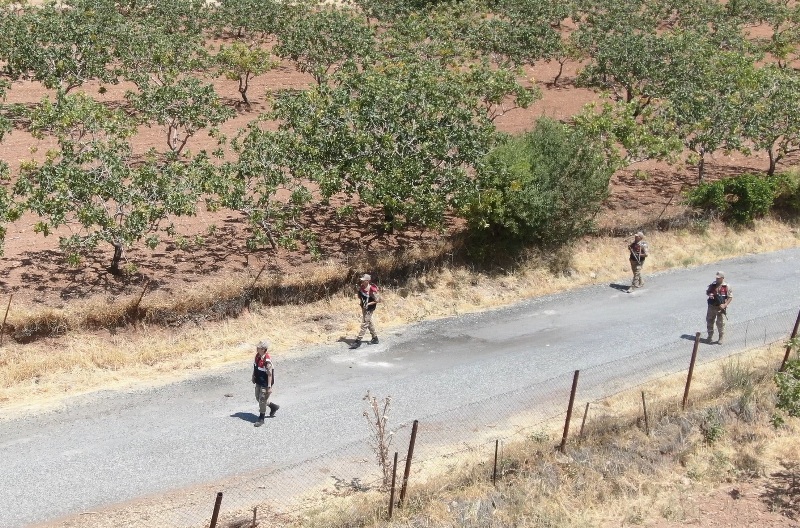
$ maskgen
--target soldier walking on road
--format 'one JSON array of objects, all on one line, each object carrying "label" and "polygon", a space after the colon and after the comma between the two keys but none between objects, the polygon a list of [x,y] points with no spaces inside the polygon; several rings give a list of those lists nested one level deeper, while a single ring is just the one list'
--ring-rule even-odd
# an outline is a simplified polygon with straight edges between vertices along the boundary
[{"label": "soldier walking on road", "polygon": [[365,274],[359,279],[360,283],[357,293],[362,313],[362,321],[360,329],[355,341],[349,348],[356,349],[361,345],[362,339],[368,329],[372,337],[370,344],[378,344],[379,340],[372,320],[372,316],[377,304],[381,301],[377,286],[371,282],[372,278],[369,274]]},{"label": "soldier walking on road", "polygon": [[644,238],[643,232],[639,231],[634,236],[634,241],[628,247],[630,255],[629,259],[633,275],[632,284],[626,293],[630,293],[635,289],[643,286],[643,282],[641,276],[641,271],[645,260],[648,255],[648,245]]},{"label": "soldier walking on road", "polygon": [[255,427],[261,427],[264,423],[267,405],[270,409],[269,418],[274,417],[275,413],[279,409],[278,405],[269,401],[274,383],[274,370],[270,356],[268,352],[269,346],[269,342],[265,340],[258,343],[255,357],[252,377],[252,381],[255,385],[255,397],[259,404],[259,419],[254,423]]},{"label": "soldier walking on road", "polygon": [[732,289],[725,281],[725,276],[723,271],[717,271],[715,281],[709,285],[706,291],[708,308],[706,317],[707,329],[707,343],[711,343],[713,338],[715,323],[718,330],[719,337],[717,343],[723,344],[725,329],[725,324],[727,317],[726,308],[732,302],[733,296]]}]

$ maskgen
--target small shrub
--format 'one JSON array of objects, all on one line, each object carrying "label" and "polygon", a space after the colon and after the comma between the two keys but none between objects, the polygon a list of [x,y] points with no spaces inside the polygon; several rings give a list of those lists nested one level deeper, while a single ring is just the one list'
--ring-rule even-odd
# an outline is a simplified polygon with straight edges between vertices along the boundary
[{"label": "small shrub", "polygon": [[130,277],[136,275],[139,271],[139,269],[137,265],[133,262],[128,262],[124,265],[123,270],[123,274],[126,276]]},{"label": "small shrub", "polygon": [[707,409],[704,415],[700,427],[705,443],[710,445],[721,439],[724,433],[723,419],[719,409]]},{"label": "small shrub", "polygon": [[776,178],[776,188],[773,209],[778,212],[790,217],[797,217],[800,213],[800,171],[795,170],[779,174]]},{"label": "small shrub", "polygon": [[737,473],[741,476],[748,478],[757,478],[764,474],[765,470],[765,466],[763,461],[756,454],[745,451],[746,452],[737,453],[732,462]]},{"label": "small shrub", "polygon": [[608,192],[608,184],[614,168],[606,158],[600,146],[576,129],[547,118],[541,118],[536,123],[534,130],[524,136],[511,139],[488,156],[478,174],[479,191],[461,210],[462,215],[468,222],[477,247],[505,245],[512,247],[534,243],[544,247],[557,247],[575,240],[593,228],[593,220]]},{"label": "small shrub", "polygon": [[372,449],[375,454],[377,462],[382,474],[382,483],[384,487],[388,486],[391,478],[393,462],[389,459],[390,448],[392,444],[393,437],[393,433],[388,430],[388,418],[391,401],[391,396],[386,396],[381,403],[380,401],[368,391],[362,399],[368,403],[369,408],[362,413],[366,419],[371,433],[369,442]]},{"label": "small shrub", "polygon": [[709,229],[710,223],[708,218],[693,218],[689,223],[688,230],[693,234],[699,235],[703,235],[707,234]]},{"label": "small shrub", "polygon": [[540,444],[544,444],[550,442],[550,436],[548,432],[543,430],[538,430],[540,431],[535,431],[529,435],[529,439],[534,442]]},{"label": "small shrub", "polygon": [[742,365],[739,359],[731,359],[722,365],[722,377],[721,375],[722,384],[721,388],[723,392],[748,391],[752,391],[753,385],[753,374],[752,370],[746,366]]},{"label": "small shrub", "polygon": [[784,371],[776,373],[774,379],[777,386],[777,392],[776,413],[773,417],[772,422],[774,426],[778,427],[784,423],[782,412],[792,417],[796,417],[800,416],[800,360],[795,359],[788,362]]},{"label": "small shrub", "polygon": [[756,218],[762,217],[768,213],[773,205],[779,180],[775,178],[764,178],[751,174],[743,174],[733,178],[727,178],[709,183],[704,183],[686,193],[685,203],[691,206],[702,210],[711,215],[717,214],[727,223],[738,226],[750,226]]}]

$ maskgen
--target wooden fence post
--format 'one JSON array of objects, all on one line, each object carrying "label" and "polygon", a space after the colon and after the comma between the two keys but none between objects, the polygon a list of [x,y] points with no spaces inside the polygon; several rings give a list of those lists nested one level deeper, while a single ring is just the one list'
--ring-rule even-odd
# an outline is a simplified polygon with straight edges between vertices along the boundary
[{"label": "wooden fence post", "polygon": [[650,436],[649,421],[644,391],[642,391],[641,394],[643,409],[645,425],[645,429],[647,436]]}]

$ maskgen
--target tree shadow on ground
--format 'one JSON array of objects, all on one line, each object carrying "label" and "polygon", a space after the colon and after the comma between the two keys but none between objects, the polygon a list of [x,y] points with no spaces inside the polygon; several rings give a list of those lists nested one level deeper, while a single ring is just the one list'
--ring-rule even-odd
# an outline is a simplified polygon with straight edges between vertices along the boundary
[{"label": "tree shadow on ground", "polygon": [[770,474],[770,479],[761,495],[762,501],[768,506],[771,511],[777,511],[788,518],[797,521],[800,517],[800,464],[793,462],[784,462],[780,463],[785,470]]}]

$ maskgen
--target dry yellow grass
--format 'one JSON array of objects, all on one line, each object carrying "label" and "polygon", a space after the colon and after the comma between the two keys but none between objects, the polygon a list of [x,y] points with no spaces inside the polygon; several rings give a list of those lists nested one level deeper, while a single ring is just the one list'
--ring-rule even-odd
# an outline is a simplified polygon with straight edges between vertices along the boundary
[{"label": "dry yellow grass", "polygon": [[[591,526],[604,527],[650,524],[655,521],[692,522],[699,514],[696,501],[689,500],[726,483],[742,482],[763,477],[776,470],[800,467],[798,421],[792,418],[783,429],[774,429],[768,422],[775,405],[772,375],[783,354],[763,349],[697,367],[691,404],[684,413],[679,406],[686,373],[668,376],[647,385],[652,434],[644,433],[639,389],[630,390],[596,403],[600,410],[592,413],[582,442],[571,440],[565,456],[552,449],[560,432],[556,424],[551,424],[549,435],[535,434],[505,447],[501,462],[501,474],[497,487],[491,485],[491,460],[477,460],[470,454],[449,469],[430,475],[420,483],[423,473],[415,472],[413,489],[404,508],[395,510],[392,522],[385,521],[388,508],[385,494],[374,492],[329,500],[317,510],[308,511],[301,517],[270,525],[336,528],[385,526],[414,528],[480,526],[574,528]],[[717,417],[719,430],[711,426]]]},{"label": "dry yellow grass", "polygon": [[[118,334],[103,330],[95,332],[72,330],[63,337],[24,345],[7,342],[0,358],[0,412],[4,415],[51,404],[67,396],[105,388],[119,388],[167,382],[206,370],[250,359],[254,343],[264,337],[269,337],[278,356],[302,355],[305,347],[355,335],[360,321],[351,296],[340,292],[317,302],[300,305],[264,306],[255,304],[242,316],[222,322],[186,324],[175,330],[145,324]],[[520,261],[515,268],[497,276],[450,265],[409,278],[401,288],[384,290],[385,302],[376,318],[381,334],[412,322],[468,313],[503,306],[524,299],[595,283],[630,280],[624,240],[612,238],[586,238],[572,250],[569,274],[554,274],[538,260]],[[648,235],[652,255],[647,262],[645,273],[677,267],[690,267],[737,255],[777,250],[798,245],[798,230],[774,221],[761,221],[754,230],[736,231],[714,224],[703,232],[678,231]],[[159,293],[145,295],[140,308],[152,311],[169,309],[178,314],[196,304],[231,297],[231,293],[253,285],[253,277],[241,275],[198,286],[182,293],[181,300],[170,299]],[[91,317],[102,318],[102,314],[127,309],[137,301],[136,296],[113,304],[101,297],[57,310],[48,308],[47,321],[78,330]],[[258,284],[319,285],[348,272],[342,265],[325,262],[312,272],[301,277],[261,278]],[[396,262],[378,262],[380,268],[390,269],[400,262],[423,258],[447,248],[435,247],[426,249],[414,249]],[[43,315],[39,309],[15,305],[8,321],[13,322]]]}]

